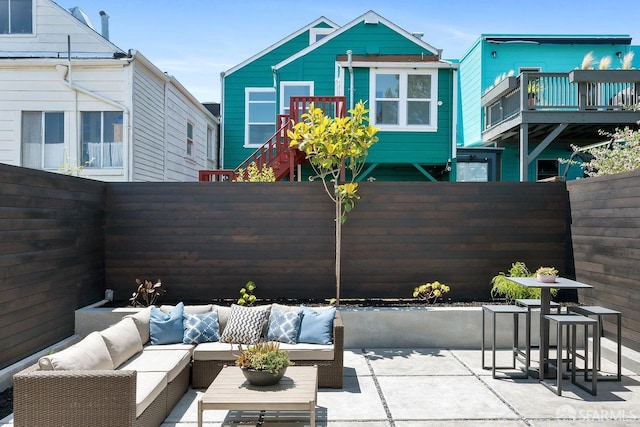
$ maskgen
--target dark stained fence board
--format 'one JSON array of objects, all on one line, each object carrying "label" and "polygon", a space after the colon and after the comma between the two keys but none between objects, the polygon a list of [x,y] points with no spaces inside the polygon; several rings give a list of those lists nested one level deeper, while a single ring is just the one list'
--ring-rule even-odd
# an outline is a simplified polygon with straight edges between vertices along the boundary
[{"label": "dark stained fence board", "polygon": [[[135,277],[161,278],[172,299],[235,298],[240,287],[248,280],[255,280],[259,297],[329,298],[335,294],[333,205],[319,183],[238,184],[222,185],[140,183],[136,184],[113,184],[108,187],[106,249],[107,271],[106,286],[114,289],[118,296],[131,294]],[[567,225],[567,197],[564,184],[525,184],[385,183],[361,183],[359,200],[343,228],[342,296],[346,298],[381,297],[409,297],[414,286],[425,281],[439,280],[452,284],[452,297],[458,299],[488,299],[491,277],[518,260],[525,260],[532,266],[550,263],[564,269]]]},{"label": "dark stained fence board", "polygon": [[[591,178],[567,183],[569,193],[572,218],[571,230],[577,279],[593,285],[593,289],[581,292],[583,303],[600,305],[621,311],[623,319],[623,342],[638,352],[640,348],[640,264],[640,172],[629,172],[608,176]],[[605,335],[611,336],[614,332],[614,325],[605,323]]]},{"label": "dark stained fence board", "polygon": [[75,309],[99,300],[104,293],[104,219],[105,183],[23,168],[0,164],[0,332],[0,369],[73,334]]}]

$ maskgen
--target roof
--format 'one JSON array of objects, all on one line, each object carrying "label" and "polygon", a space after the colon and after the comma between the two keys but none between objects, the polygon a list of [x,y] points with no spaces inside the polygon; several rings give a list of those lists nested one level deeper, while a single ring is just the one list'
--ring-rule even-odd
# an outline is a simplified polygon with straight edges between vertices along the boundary
[{"label": "roof", "polygon": [[561,34],[545,35],[523,34],[482,34],[480,37],[481,39],[491,43],[524,43],[547,44],[591,44],[595,45],[600,44],[631,44],[632,38],[628,35],[581,35]]},{"label": "roof", "polygon": [[[414,34],[407,31],[389,21],[375,12],[372,9],[354,20],[315,43],[300,51],[288,58],[275,65],[272,69],[277,70],[314,50],[347,31],[363,21],[366,23],[381,23],[428,51],[439,55],[440,50],[423,41]],[[449,62],[445,61],[440,60],[440,62]]]},{"label": "roof", "polygon": [[340,27],[336,24],[323,16],[308,24],[286,37],[239,64],[222,73],[223,76],[227,76],[242,68],[248,64],[263,56],[276,49],[297,37],[306,31],[316,27],[321,24],[325,24],[332,28],[338,29]]}]

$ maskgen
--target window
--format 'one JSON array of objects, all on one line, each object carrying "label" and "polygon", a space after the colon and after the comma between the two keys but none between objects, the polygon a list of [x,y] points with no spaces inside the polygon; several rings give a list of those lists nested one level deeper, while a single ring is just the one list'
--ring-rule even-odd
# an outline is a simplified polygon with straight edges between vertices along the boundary
[{"label": "window", "polygon": [[271,88],[247,88],[245,94],[245,100],[246,104],[245,109],[246,115],[245,138],[245,145],[250,146],[258,146],[263,144],[274,135],[276,123],[276,105],[275,90]]},{"label": "window", "polygon": [[559,164],[558,160],[545,159],[541,159],[537,161],[537,180],[542,180],[551,178],[559,176]]},{"label": "window", "polygon": [[32,34],[33,28],[32,0],[0,0],[0,34]]},{"label": "window", "polygon": [[90,168],[102,168],[123,167],[123,112],[82,112],[81,119],[81,124],[82,128],[81,135],[81,157],[83,166]]},{"label": "window", "polygon": [[281,87],[280,96],[280,113],[289,115],[290,111],[290,97],[313,96],[313,82],[281,82],[280,87]]},{"label": "window", "polygon": [[328,35],[335,31],[335,29],[333,28],[314,28],[310,29],[310,39],[309,44],[312,44],[322,39]]},{"label": "window", "polygon": [[37,169],[56,169],[63,165],[64,161],[64,112],[25,112],[22,113],[22,166]]},{"label": "window", "polygon": [[382,129],[395,130],[435,130],[437,121],[436,89],[437,85],[437,76],[436,71],[372,69],[372,92],[371,97],[374,101],[371,105],[371,115],[375,125]]},{"label": "window", "polygon": [[193,156],[194,136],[194,126],[192,122],[187,121],[186,134],[187,132],[186,139],[186,154],[191,157]]}]

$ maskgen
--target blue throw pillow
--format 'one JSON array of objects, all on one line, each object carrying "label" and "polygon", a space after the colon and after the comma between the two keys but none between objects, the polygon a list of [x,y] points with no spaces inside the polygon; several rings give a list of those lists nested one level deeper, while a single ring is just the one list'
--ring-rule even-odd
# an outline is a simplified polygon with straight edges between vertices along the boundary
[{"label": "blue throw pillow", "polygon": [[269,319],[269,324],[266,336],[268,340],[292,344],[296,344],[301,322],[301,310],[285,312],[277,309],[272,308]]},{"label": "blue throw pillow", "polygon": [[181,302],[171,310],[169,314],[166,314],[156,307],[151,306],[150,319],[150,340],[152,345],[182,343],[183,339],[183,318],[184,304]]},{"label": "blue throw pillow", "polygon": [[183,343],[188,344],[197,344],[205,342],[215,342],[219,341],[219,327],[218,316],[216,311],[199,314],[192,314],[184,313],[183,326],[184,330]]},{"label": "blue throw pillow", "polygon": [[332,307],[326,310],[316,311],[308,307],[302,306],[302,318],[300,327],[300,331],[297,342],[317,344],[332,344],[333,321],[335,316],[336,308]]}]

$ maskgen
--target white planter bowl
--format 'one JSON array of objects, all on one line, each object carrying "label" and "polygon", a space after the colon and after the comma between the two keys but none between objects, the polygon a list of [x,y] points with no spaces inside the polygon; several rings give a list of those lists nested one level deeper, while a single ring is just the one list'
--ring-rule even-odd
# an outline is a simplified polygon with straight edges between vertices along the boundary
[{"label": "white planter bowl", "polygon": [[556,281],[556,277],[558,276],[551,274],[543,274],[537,273],[537,280],[538,282],[547,283],[555,283]]}]

